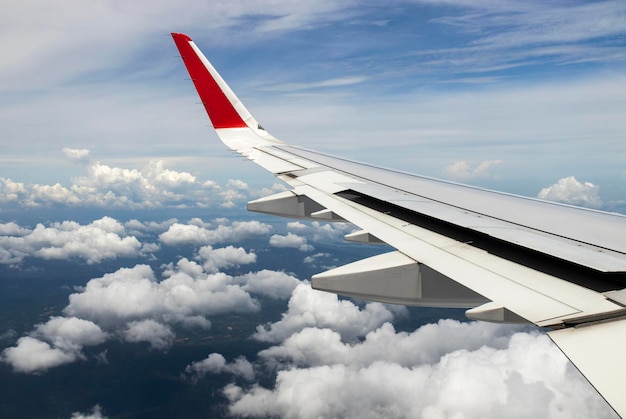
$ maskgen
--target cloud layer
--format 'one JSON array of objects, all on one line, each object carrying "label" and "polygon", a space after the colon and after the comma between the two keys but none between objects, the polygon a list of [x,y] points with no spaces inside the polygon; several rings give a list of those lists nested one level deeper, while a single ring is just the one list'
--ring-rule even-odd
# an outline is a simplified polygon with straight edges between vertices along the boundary
[{"label": "cloud layer", "polygon": [[[238,381],[224,387],[223,392],[229,403],[230,413],[236,416],[302,418],[330,417],[365,418],[533,418],[616,418],[615,414],[545,335],[517,327],[476,322],[466,323],[450,320],[425,325],[412,332],[398,332],[387,320],[393,319],[393,314],[380,307],[373,311],[372,304],[361,308],[348,301],[339,301],[336,296],[315,292],[303,284],[294,289],[288,310],[278,322],[259,327],[255,338],[271,341],[275,345],[259,352],[253,363],[243,358],[227,361],[221,354],[213,353],[204,360],[190,364],[184,372],[194,383],[208,374],[232,374]],[[253,381],[259,373],[269,370],[275,373],[275,384],[270,388]]]},{"label": "cloud layer", "polygon": [[[259,195],[272,193],[284,188],[276,183],[271,190],[252,191],[245,182],[238,180],[229,180],[223,187],[213,181],[202,181],[187,172],[180,172],[166,168],[163,160],[153,160],[140,170],[114,167],[98,162],[87,165],[87,175],[74,178],[68,187],[56,182],[52,185],[44,184],[27,184],[0,177],[0,203],[22,207],[68,206],[73,207],[95,207],[137,209],[151,209],[167,207],[205,207],[209,206],[229,208]],[[75,162],[88,163],[89,150],[80,150],[65,148],[64,152],[67,158]]]},{"label": "cloud layer", "polygon": [[136,257],[144,251],[155,250],[150,244],[144,245],[135,237],[127,235],[124,226],[118,221],[110,217],[104,217],[86,225],[71,221],[55,222],[47,226],[39,224],[32,230],[20,227],[13,223],[0,224],[0,264],[19,264],[26,256],[47,259],[80,259],[89,264],[98,263],[106,259],[122,257]]}]

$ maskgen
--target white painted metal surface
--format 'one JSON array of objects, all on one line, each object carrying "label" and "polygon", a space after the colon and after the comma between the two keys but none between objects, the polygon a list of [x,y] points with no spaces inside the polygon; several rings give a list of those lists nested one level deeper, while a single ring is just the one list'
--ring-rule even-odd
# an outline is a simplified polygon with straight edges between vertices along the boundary
[{"label": "white painted metal surface", "polygon": [[626,320],[615,321],[588,325],[549,332],[549,336],[614,409],[622,418],[626,413],[626,383],[623,378],[626,370]]}]

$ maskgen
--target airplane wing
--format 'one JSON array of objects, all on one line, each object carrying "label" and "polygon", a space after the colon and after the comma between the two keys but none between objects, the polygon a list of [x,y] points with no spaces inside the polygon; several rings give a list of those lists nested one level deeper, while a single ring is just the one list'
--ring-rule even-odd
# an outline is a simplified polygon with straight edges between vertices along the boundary
[{"label": "airplane wing", "polygon": [[548,334],[620,416],[626,417],[626,289],[626,216],[549,202],[376,167],[290,145],[275,138],[261,127],[190,38],[184,34],[172,33],[173,38],[217,134],[227,146],[266,169],[290,186],[291,190],[249,202],[248,210],[295,218],[326,221],[349,221],[361,230],[344,237],[349,241],[365,243],[386,243],[397,250],[352,263],[312,276],[312,288],[363,299],[416,306],[465,307],[467,318],[495,322],[529,322],[549,329]]}]

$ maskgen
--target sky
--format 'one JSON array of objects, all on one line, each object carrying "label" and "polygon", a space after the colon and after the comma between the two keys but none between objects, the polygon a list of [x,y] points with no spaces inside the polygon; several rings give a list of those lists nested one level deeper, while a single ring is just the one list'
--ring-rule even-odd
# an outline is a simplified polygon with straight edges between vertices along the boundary
[{"label": "sky", "polygon": [[[0,265],[5,276],[45,278],[48,263],[85,273],[63,287],[55,309],[20,323],[7,319],[0,361],[8,376],[48,377],[52,370],[105,363],[108,346],[141,344],[166,358],[190,331],[209,330],[220,316],[248,314],[261,318],[248,338],[260,349],[239,354],[211,352],[180,367],[183,379],[198,385],[219,376],[229,381],[218,389],[227,416],[330,417],[613,417],[607,407],[544,335],[535,330],[436,319],[407,330],[394,329],[408,316],[405,309],[341,299],[312,291],[306,282],[311,274],[344,262],[328,251],[351,227],[263,219],[242,211],[247,201],[285,189],[271,175],[230,153],[213,132],[169,34],[180,31],[191,36],[260,123],[277,138],[296,145],[391,168],[555,201],[626,213],[626,75],[626,3],[619,1],[392,1],[383,3],[366,1],[189,1],[184,4],[162,1],[25,1],[5,5],[0,20],[0,147]],[[67,408],[67,417],[120,417],[123,408],[95,402]],[[288,269],[261,255],[293,256]],[[344,250],[343,259],[374,250]],[[265,317],[269,307],[279,307],[279,317]]]}]

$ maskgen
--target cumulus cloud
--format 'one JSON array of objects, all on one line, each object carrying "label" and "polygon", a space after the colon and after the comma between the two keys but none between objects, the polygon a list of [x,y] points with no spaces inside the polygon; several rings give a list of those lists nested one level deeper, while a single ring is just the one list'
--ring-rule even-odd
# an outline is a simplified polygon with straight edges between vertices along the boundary
[{"label": "cumulus cloud", "polygon": [[0,236],[8,236],[21,237],[26,235],[30,233],[30,230],[21,227],[13,221],[8,223],[0,223]]},{"label": "cumulus cloud", "polygon": [[263,295],[270,298],[279,299],[289,299],[293,291],[302,282],[295,277],[282,272],[267,270],[262,270],[257,272],[251,272],[247,274],[236,277],[235,281],[241,284],[242,288],[250,293]]},{"label": "cumulus cloud", "polygon": [[184,224],[176,223],[170,226],[167,231],[159,235],[159,240],[163,243],[169,246],[190,245],[210,245],[227,241],[238,241],[255,236],[268,234],[272,227],[258,221],[235,221],[231,223],[227,220],[215,220],[222,223],[212,229],[206,226],[199,226],[196,224]]},{"label": "cumulus cloud", "polygon": [[151,268],[146,265],[138,265],[132,268],[123,268],[111,274],[107,274],[100,278],[90,280],[82,291],[69,295],[69,304],[64,310],[64,314],[91,320],[107,328],[148,318],[166,323],[177,322],[182,324],[207,327],[211,324],[203,317],[228,312],[254,312],[259,310],[258,302],[238,286],[231,284],[231,278],[223,273],[211,274],[204,273],[201,266],[192,261],[182,259],[163,274],[168,277],[161,282],[157,281]]},{"label": "cumulus cloud", "polygon": [[[474,349],[457,349],[446,353],[447,348],[432,348],[432,353],[437,355],[434,360],[423,360],[417,350],[407,345],[401,351],[409,351],[406,364],[387,359],[386,350],[395,348],[390,344],[375,355],[374,361],[361,359],[358,355],[365,342],[347,346],[335,339],[325,339],[324,344],[310,349],[316,356],[309,356],[311,364],[305,358],[298,366],[278,371],[275,386],[269,389],[256,384],[247,389],[233,384],[223,390],[229,399],[231,414],[258,417],[272,416],[312,418],[317,417],[404,417],[427,418],[452,417],[476,418],[569,417],[614,417],[598,394],[588,391],[590,387],[546,336],[535,333],[517,333],[504,340],[505,346],[501,347],[500,337],[493,347],[488,340],[474,338],[471,332],[484,326],[469,326],[454,331],[472,342],[483,343]],[[346,348],[346,357],[341,360],[325,359],[322,348],[335,356],[335,349]],[[448,328],[443,324],[433,345],[446,340]],[[355,352],[357,360],[353,362],[350,352]],[[411,339],[410,334],[405,334],[404,338]]]},{"label": "cumulus cloud", "polygon": [[572,176],[561,179],[552,186],[543,189],[538,193],[538,198],[569,204],[594,208],[598,208],[602,206],[602,202],[599,196],[599,187],[589,182],[580,182]]},{"label": "cumulus cloud", "polygon": [[257,383],[247,387],[231,384],[223,389],[230,403],[230,413],[239,416],[264,417],[271,416],[309,418],[322,417],[404,417],[427,418],[454,417],[474,418],[577,417],[615,418],[615,414],[546,336],[535,332],[520,332],[518,328],[480,323],[462,323],[447,320],[424,326],[411,333],[397,332],[388,323],[368,333],[362,342],[343,343],[340,334],[329,329],[307,328],[293,334],[279,344],[259,353],[260,364],[276,370],[276,382],[270,389]]},{"label": "cumulus cloud", "polygon": [[252,191],[245,182],[238,180],[230,180],[223,187],[212,181],[202,181],[191,174],[166,168],[164,160],[151,161],[140,169],[115,167],[98,162],[89,163],[89,150],[64,148],[63,152],[69,160],[85,164],[87,173],[72,180],[70,185],[54,184],[25,184],[0,177],[0,203],[18,205],[24,207],[38,207],[56,205],[62,206],[143,209],[160,208],[164,207],[217,206],[233,207],[258,195],[258,191]]},{"label": "cumulus cloud", "polygon": [[260,351],[253,362],[242,358],[230,363],[220,354],[212,353],[204,360],[190,364],[184,374],[195,382],[208,374],[230,373],[239,378],[243,373],[235,365],[245,366],[246,380],[255,380],[262,373],[272,373],[271,385],[254,382],[250,384],[232,383],[222,389],[229,402],[229,413],[235,416],[256,417],[313,418],[319,417],[376,418],[442,418],[446,417],[481,418],[616,418],[614,413],[546,335],[527,327],[447,320],[425,325],[412,332],[397,331],[389,321],[394,316],[381,305],[360,308],[348,301],[341,301],[334,295],[314,291],[302,284],[295,288],[287,311],[279,321],[258,328],[255,338],[274,343],[271,347]]},{"label": "cumulus cloud", "polygon": [[72,419],[106,419],[107,417],[103,415],[102,410],[102,409],[98,404],[94,405],[89,413],[73,412],[71,418]]},{"label": "cumulus cloud", "polygon": [[127,328],[123,333],[124,339],[128,342],[148,342],[151,348],[159,350],[167,350],[172,344],[176,334],[172,331],[168,326],[150,319],[128,323]]},{"label": "cumulus cloud", "polygon": [[62,150],[65,156],[70,161],[78,163],[85,164],[89,162],[89,157],[90,151],[86,149],[74,149],[65,147]]},{"label": "cumulus cloud", "polygon": [[394,315],[385,305],[378,303],[369,303],[362,309],[350,301],[346,300],[340,300],[337,295],[314,290],[306,283],[302,283],[295,288],[288,304],[288,310],[282,316],[280,321],[266,325],[258,326],[254,338],[261,341],[272,342],[278,342],[307,327],[331,328],[339,332],[343,339],[350,341],[375,329],[384,323],[393,319]]},{"label": "cumulus cloud", "polygon": [[[164,279],[159,281],[149,265],[137,265],[131,268],[124,268],[89,281],[70,295],[62,316],[51,317],[47,322],[36,325],[29,335],[19,339],[14,347],[6,348],[3,352],[0,360],[10,365],[15,371],[27,373],[42,372],[50,368],[84,359],[83,347],[102,344],[108,339],[116,337],[127,342],[147,342],[153,350],[167,350],[174,341],[173,325],[198,328],[209,328],[211,324],[209,317],[226,313],[245,313],[258,312],[260,304],[250,293],[257,293],[279,298],[295,286],[296,279],[283,273],[268,271],[248,274],[235,278],[220,272],[205,271],[199,263],[183,258],[177,262],[162,266]],[[219,249],[211,249],[223,259],[216,264],[221,266],[251,258],[254,254],[230,247],[224,249],[226,253],[220,255]],[[106,353],[94,356],[98,362],[106,361]],[[268,287],[276,287],[275,293]]]},{"label": "cumulus cloud", "polygon": [[48,322],[37,325],[31,335],[20,338],[17,342],[16,346],[4,349],[1,360],[10,365],[14,371],[26,373],[39,372],[84,358],[82,351],[83,346],[92,346],[101,344],[108,338],[108,334],[93,322],[74,317],[51,317]]},{"label": "cumulus cloud", "polygon": [[234,246],[228,246],[224,248],[215,249],[210,246],[204,246],[198,250],[198,259],[202,264],[204,271],[213,273],[218,272],[221,268],[237,267],[241,265],[255,263],[256,261],[256,254],[251,252],[249,253],[242,247],[235,248]]},{"label": "cumulus cloud", "polygon": [[212,353],[204,360],[192,363],[185,368],[185,374],[192,382],[196,382],[209,373],[214,374],[227,373],[239,376],[249,381],[254,380],[255,374],[253,365],[244,357],[239,357],[231,363],[227,362],[223,355],[216,353]]},{"label": "cumulus cloud", "polygon": [[89,264],[97,263],[107,259],[112,259],[122,257],[134,257],[151,249],[143,247],[136,237],[127,235],[123,225],[118,221],[109,217],[104,217],[86,225],[82,225],[76,222],[68,221],[52,223],[47,227],[40,223],[32,230],[21,228],[12,223],[5,224],[0,227],[0,264],[18,264],[27,256],[49,259],[68,259],[75,258],[83,260]]},{"label": "cumulus cloud", "polygon": [[307,243],[307,238],[300,236],[290,232],[284,235],[275,234],[270,237],[269,242],[270,246],[282,248],[297,248],[302,251],[311,251],[315,248]]},{"label": "cumulus cloud", "polygon": [[291,222],[287,223],[287,230],[295,231],[304,236],[310,241],[314,242],[331,241],[342,239],[345,234],[355,231],[355,227],[351,223],[340,222],[326,223],[316,221],[312,222]]},{"label": "cumulus cloud", "polygon": [[141,236],[146,234],[155,233],[160,233],[165,231],[172,225],[179,220],[172,218],[161,222],[150,221],[146,221],[142,222],[136,219],[132,219],[124,223],[127,233],[136,236]]},{"label": "cumulus cloud", "polygon": [[491,168],[502,163],[502,160],[490,160],[481,162],[479,165],[473,168],[465,161],[457,161],[446,167],[446,173],[449,178],[457,180],[466,180],[480,178],[489,177]]},{"label": "cumulus cloud", "polygon": [[26,335],[18,340],[16,346],[5,349],[2,354],[2,361],[11,365],[14,371],[26,373],[40,372],[67,363],[73,362],[78,359],[78,354],[71,352],[66,352],[60,349],[51,347],[48,343]]}]

